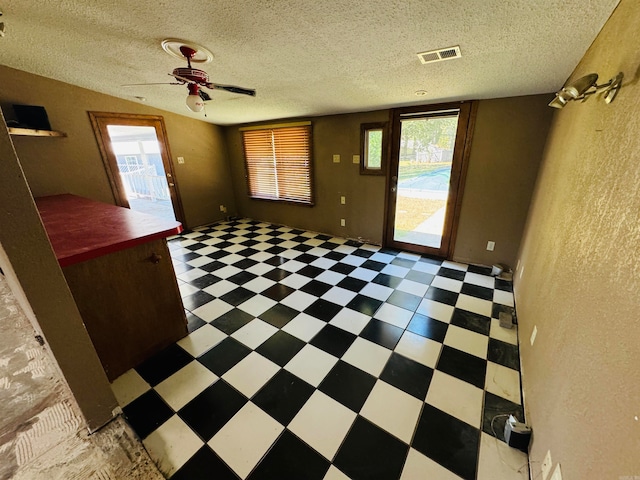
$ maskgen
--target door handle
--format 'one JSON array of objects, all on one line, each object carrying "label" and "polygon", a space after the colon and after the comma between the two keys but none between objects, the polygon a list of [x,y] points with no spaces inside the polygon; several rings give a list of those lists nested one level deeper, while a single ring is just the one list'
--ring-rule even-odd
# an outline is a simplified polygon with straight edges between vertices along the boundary
[{"label": "door handle", "polygon": [[174,187],[175,186],[174,183],[168,183],[169,187]]}]

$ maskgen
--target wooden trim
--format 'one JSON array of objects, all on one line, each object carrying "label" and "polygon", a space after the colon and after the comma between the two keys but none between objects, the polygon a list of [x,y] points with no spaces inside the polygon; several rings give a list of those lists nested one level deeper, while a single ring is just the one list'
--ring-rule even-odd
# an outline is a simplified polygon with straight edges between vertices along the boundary
[{"label": "wooden trim", "polygon": [[469,117],[466,131],[464,149],[462,156],[462,163],[457,193],[453,219],[453,224],[449,241],[448,252],[447,258],[452,259],[454,252],[455,244],[457,237],[459,222],[461,211],[462,203],[469,163],[471,148],[477,115],[478,101],[472,101],[470,107]]},{"label": "wooden trim", "polygon": [[[112,167],[110,158],[113,154],[108,147],[109,135],[103,120],[112,116],[110,114],[98,112],[88,112],[94,133],[105,169],[112,191],[115,202],[115,204],[124,207],[131,208],[127,200],[122,182],[119,175],[114,175],[113,168],[117,171],[117,167]],[[115,113],[113,118],[118,118]],[[115,165],[115,158],[113,162]]]},{"label": "wooden trim", "polygon": [[64,132],[49,130],[41,130],[25,128],[8,127],[9,135],[24,136],[49,137],[65,137],[68,135]]},{"label": "wooden trim", "polygon": [[394,109],[390,109],[388,124],[390,141],[387,144],[386,153],[388,161],[385,170],[385,187],[383,231],[382,242],[383,245],[389,245],[389,240],[394,237],[389,235],[388,225],[392,222],[389,217],[395,218],[395,211],[391,214],[390,202],[391,192],[391,174],[392,164],[394,161],[393,152],[397,150],[394,146],[396,143],[396,134],[394,126]]},{"label": "wooden trim", "polygon": [[436,255],[443,258],[450,258],[451,239],[453,235],[453,231],[456,227],[455,219],[457,203],[461,202],[464,188],[461,182],[464,163],[464,159],[465,147],[467,143],[466,136],[468,129],[471,107],[471,103],[464,103],[460,107],[452,165],[451,172],[449,196],[447,203],[441,246]]},{"label": "wooden trim", "polygon": [[[457,234],[457,224],[459,219],[465,180],[467,172],[472,130],[474,126],[475,114],[477,107],[477,102],[455,102],[442,104],[415,106],[393,109],[390,114],[391,118],[391,139],[389,164],[387,177],[385,199],[385,222],[383,242],[386,246],[404,249],[443,258],[450,258]],[[459,115],[454,152],[454,160],[452,164],[449,197],[447,203],[445,221],[440,249],[397,241],[393,239],[395,219],[396,194],[391,191],[397,183],[397,176],[392,174],[398,172],[401,126],[401,118],[420,118],[421,114],[428,116],[431,112],[458,111]]]},{"label": "wooden trim", "polygon": [[117,205],[130,208],[122,181],[118,172],[116,159],[110,147],[110,138],[106,125],[139,126],[150,126],[155,129],[157,138],[160,145],[161,155],[166,174],[170,174],[170,179],[173,186],[169,188],[173,209],[177,220],[187,229],[183,207],[179,192],[178,181],[174,169],[165,124],[162,116],[152,115],[143,115],[123,113],[97,112],[88,112],[101,155],[114,197]]}]

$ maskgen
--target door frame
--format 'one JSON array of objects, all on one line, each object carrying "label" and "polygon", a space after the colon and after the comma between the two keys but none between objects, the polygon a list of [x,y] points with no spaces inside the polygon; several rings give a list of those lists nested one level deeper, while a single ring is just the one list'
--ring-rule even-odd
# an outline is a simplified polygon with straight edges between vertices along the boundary
[{"label": "door frame", "polygon": [[[389,158],[386,176],[385,205],[383,243],[385,247],[395,248],[447,259],[451,258],[455,244],[467,172],[472,139],[477,111],[477,101],[463,101],[446,103],[414,106],[391,109],[390,114],[391,141],[388,148]],[[408,114],[416,114],[443,111],[447,110],[459,110],[459,117],[451,173],[449,194],[447,199],[445,221],[441,245],[439,249],[393,240],[394,232],[397,178],[394,180],[393,172],[398,172],[401,131],[401,119]]]},{"label": "door frame", "polygon": [[149,126],[154,127],[160,148],[160,153],[167,178],[172,205],[176,219],[186,228],[184,212],[179,191],[177,179],[173,166],[166,130],[162,116],[137,114],[98,112],[88,112],[101,155],[116,204],[126,208],[130,207],[117,165],[117,159],[111,147],[111,142],[107,127],[109,125],[134,126]]}]

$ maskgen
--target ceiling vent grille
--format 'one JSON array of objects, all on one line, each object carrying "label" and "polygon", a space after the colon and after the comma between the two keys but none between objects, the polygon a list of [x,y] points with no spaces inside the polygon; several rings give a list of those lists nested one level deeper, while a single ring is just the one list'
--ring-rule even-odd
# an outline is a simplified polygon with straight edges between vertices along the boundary
[{"label": "ceiling vent grille", "polygon": [[454,46],[441,49],[430,51],[418,53],[417,55],[420,60],[422,64],[427,64],[461,57],[461,52],[459,46]]}]

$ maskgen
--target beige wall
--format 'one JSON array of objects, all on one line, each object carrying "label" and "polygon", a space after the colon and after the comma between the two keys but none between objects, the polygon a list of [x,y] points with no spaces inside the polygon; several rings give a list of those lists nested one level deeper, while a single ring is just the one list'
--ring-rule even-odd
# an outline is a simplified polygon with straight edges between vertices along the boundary
[{"label": "beige wall", "polygon": [[[12,104],[42,105],[46,108],[52,128],[67,133],[67,138],[13,137],[14,144],[34,196],[71,193],[110,203],[114,200],[87,112],[92,111],[163,115],[177,180],[185,212],[187,226],[191,228],[221,219],[220,203],[235,209],[232,188],[228,180],[229,172],[223,135],[220,127],[179,115],[148,107],[142,104],[123,100],[24,72],[0,66],[0,103],[7,119],[13,118]],[[177,164],[176,156],[185,157],[185,164]],[[181,94],[178,88],[176,94]]]},{"label": "beige wall", "polygon": [[[625,75],[624,87],[611,105],[593,97],[586,104],[572,103],[555,114],[520,253],[520,267],[516,274],[516,298],[519,322],[526,413],[534,431],[531,459],[535,476],[546,452],[550,448],[554,462],[560,462],[565,479],[608,479],[635,478],[640,475],[640,246],[640,86],[637,81],[640,62],[637,45],[640,34],[640,4],[635,0],[623,0],[576,68],[571,80],[596,71],[604,82],[621,70]],[[538,332],[533,348],[528,339],[536,324]]]},{"label": "beige wall", "polygon": [[[553,112],[547,105],[551,95],[537,95],[480,101],[478,109],[460,218],[453,258],[458,262],[488,265],[502,263],[514,267],[531,197]],[[494,252],[486,251],[487,241],[495,241]]]},{"label": "beige wall", "polygon": [[[489,265],[498,262],[514,265],[531,195],[552,113],[546,106],[549,96],[540,95],[494,100],[480,100],[472,147],[457,240],[453,257],[460,261]],[[241,137],[238,127],[226,127],[226,135],[239,214],[248,217],[353,238],[361,238],[377,244],[382,243],[384,227],[385,177],[360,175],[358,165],[352,163],[352,155],[360,152],[360,123],[386,121],[389,117],[389,110],[312,118],[315,180],[316,206],[311,208],[248,199],[247,194]],[[496,241],[496,250],[492,253],[486,251],[486,240]],[[332,154],[341,154],[341,163],[333,164]],[[347,196],[347,205],[340,205],[340,195]],[[346,227],[340,227],[340,218],[346,218]]]},{"label": "beige wall", "polygon": [[[66,138],[12,137],[34,196],[68,192],[107,202],[114,200],[86,111],[104,111],[160,115],[164,117],[187,224],[191,228],[221,219],[220,204],[228,207],[228,213],[378,243],[383,239],[385,177],[360,175],[358,165],[352,163],[352,156],[360,151],[360,123],[388,121],[389,110],[313,118],[314,166],[316,204],[313,208],[247,199],[241,138],[237,127],[221,127],[1,66],[0,100],[3,110],[12,115],[11,103],[45,105],[53,128],[68,133]],[[453,256],[456,260],[479,264],[506,263],[513,266],[549,120],[549,109],[545,107],[547,96],[531,96],[480,101],[457,239]],[[496,241],[496,251],[486,251],[486,240]],[[333,153],[342,155],[340,164],[333,163]],[[175,162],[177,155],[185,158],[185,164]],[[346,196],[346,205],[339,204],[341,195]],[[340,227],[340,218],[346,219],[346,227]]]},{"label": "beige wall", "polygon": [[[315,192],[315,207],[309,207],[248,199],[241,137],[238,127],[226,127],[226,136],[238,210],[238,214],[252,218],[350,238],[358,238],[378,244],[382,242],[384,207],[385,177],[359,174],[359,165],[352,162],[352,155],[359,155],[360,145],[360,123],[388,121],[389,110],[371,112],[317,117],[313,118],[313,168]],[[333,154],[341,155],[341,163],[333,163]],[[346,198],[346,205],[340,205],[340,198],[343,194]],[[346,227],[340,227],[340,218],[346,219]]]}]

